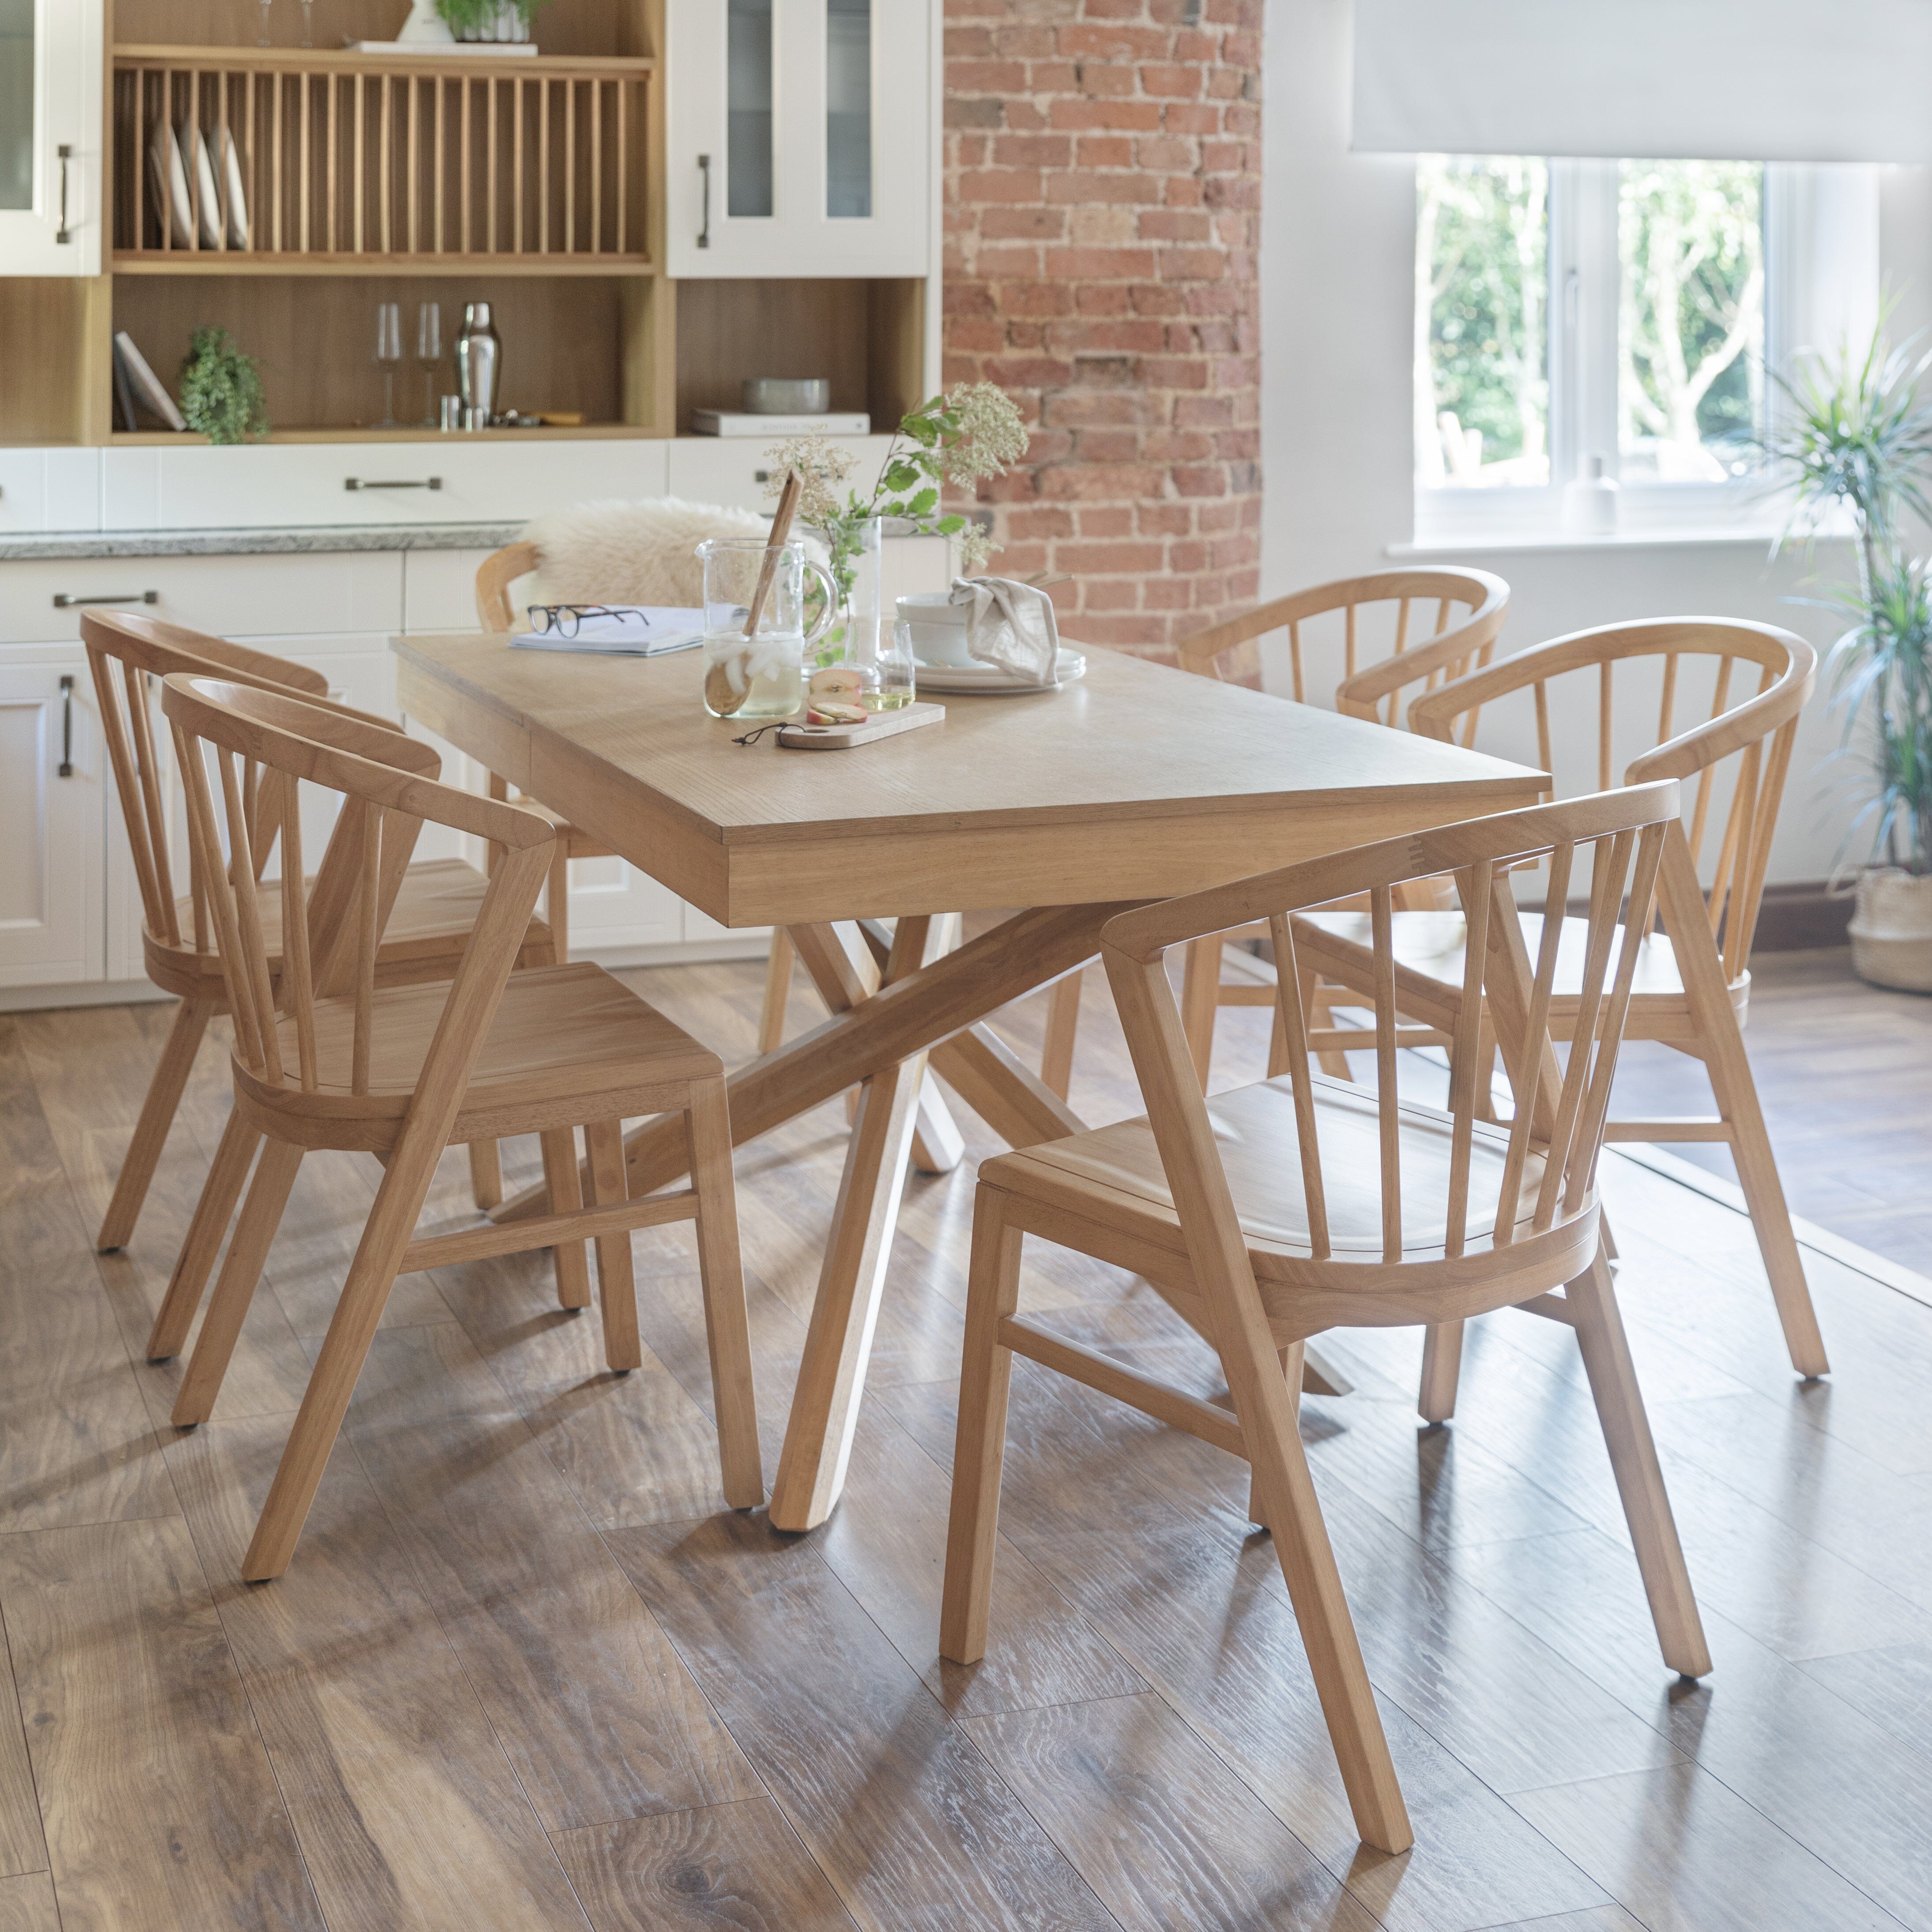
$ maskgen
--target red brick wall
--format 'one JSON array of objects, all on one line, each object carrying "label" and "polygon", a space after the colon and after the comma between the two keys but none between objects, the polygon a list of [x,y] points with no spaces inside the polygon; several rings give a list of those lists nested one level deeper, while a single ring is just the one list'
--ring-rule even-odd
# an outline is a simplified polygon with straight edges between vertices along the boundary
[{"label": "red brick wall", "polygon": [[1018,577],[1046,568],[1073,575],[1054,595],[1070,636],[1164,655],[1163,647],[1255,600],[1259,572],[1258,280],[1261,0],[946,0],[945,380],[991,380],[1015,395],[1035,430],[1025,464],[982,490],[1004,546],[988,567]]}]

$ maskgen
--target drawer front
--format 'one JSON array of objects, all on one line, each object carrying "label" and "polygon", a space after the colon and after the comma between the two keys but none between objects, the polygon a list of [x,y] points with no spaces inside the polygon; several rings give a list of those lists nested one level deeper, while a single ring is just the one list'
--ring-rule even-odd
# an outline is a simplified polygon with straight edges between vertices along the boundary
[{"label": "drawer front", "polygon": [[[772,470],[769,451],[781,438],[693,436],[679,438],[668,444],[669,494],[688,500],[736,506],[769,514],[775,506],[764,480]],[[836,446],[850,451],[856,460],[848,485],[868,490],[877,479],[890,436],[828,438]]]},{"label": "drawer front", "polygon": [[456,437],[412,443],[285,445],[219,448],[199,444],[107,452],[110,528],[241,528],[522,520],[548,509],[592,497],[655,496],[664,490],[664,443],[644,439],[469,442]]},{"label": "drawer front", "polygon": [[80,607],[56,605],[56,597],[112,599],[110,608],[131,609],[220,635],[276,635],[320,632],[394,632],[402,626],[402,555],[392,552],[0,562],[0,642],[63,642],[79,640]]}]

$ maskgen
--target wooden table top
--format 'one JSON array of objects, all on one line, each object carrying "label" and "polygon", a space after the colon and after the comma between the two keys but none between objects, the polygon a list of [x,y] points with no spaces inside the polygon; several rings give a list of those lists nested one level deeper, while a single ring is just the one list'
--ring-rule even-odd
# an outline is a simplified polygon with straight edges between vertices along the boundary
[{"label": "wooden table top", "polygon": [[1534,802],[1543,776],[1508,762],[1096,648],[1086,677],[1053,694],[944,699],[945,722],[848,752],[806,753],[732,743],[745,725],[704,713],[698,652],[652,661],[512,650],[499,635],[398,638],[400,704],[408,714],[574,821],[725,923],[742,925],[1164,896],[1390,835]]}]

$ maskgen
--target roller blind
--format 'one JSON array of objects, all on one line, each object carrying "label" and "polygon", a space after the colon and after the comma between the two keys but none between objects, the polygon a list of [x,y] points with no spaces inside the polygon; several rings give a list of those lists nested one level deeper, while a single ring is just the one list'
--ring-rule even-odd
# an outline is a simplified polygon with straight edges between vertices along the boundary
[{"label": "roller blind", "polygon": [[1353,147],[1356,151],[1906,163],[1932,162],[1932,0],[1355,0]]}]

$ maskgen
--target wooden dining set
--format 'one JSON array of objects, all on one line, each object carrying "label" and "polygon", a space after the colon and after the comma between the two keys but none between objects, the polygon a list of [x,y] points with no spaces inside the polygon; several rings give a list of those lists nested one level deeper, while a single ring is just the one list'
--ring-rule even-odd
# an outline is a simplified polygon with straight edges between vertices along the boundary
[{"label": "wooden dining set", "polygon": [[[1697,1678],[1711,1664],[1619,1316],[1598,1168],[1606,1141],[1693,1139],[1731,1148],[1795,1371],[1828,1366],[1741,1038],[1770,842],[1814,654],[1784,630],[1710,618],[1622,623],[1507,651],[1508,586],[1480,571],[1407,568],[1327,585],[1267,603],[1182,645],[1179,670],[1094,650],[1084,678],[1048,696],[950,699],[944,725],[832,758],[744,743],[700,703],[698,653],[626,659],[511,650],[502,563],[479,583],[480,632],[396,640],[402,712],[487,768],[489,796],[452,787],[422,737],[329,699],[325,680],[283,659],[141,615],[87,612],[82,628],[144,911],[146,970],[180,1004],[98,1240],[125,1246],[211,1017],[231,1027],[233,1107],[148,1342],[154,1359],[189,1353],[172,1420],[207,1421],[304,1155],[324,1149],[374,1154],[382,1173],[243,1567],[258,1582],[286,1570],[398,1274],[547,1248],[563,1308],[598,1304],[608,1369],[641,1364],[632,1230],[689,1220],[701,1273],[724,1504],[742,1510],[765,1502],[731,1150],[847,1096],[845,1161],[768,1509],[776,1528],[810,1532],[838,1502],[908,1172],[959,1162],[951,1096],[1008,1146],[978,1170],[940,1652],[966,1665],[986,1652],[1010,1365],[1016,1354],[1248,1461],[1252,1520],[1271,1533],[1361,1838],[1394,1852],[1413,1837],[1298,1430],[1301,1391],[1347,1390],[1310,1345],[1332,1328],[1407,1324],[1426,1330],[1421,1415],[1452,1415],[1463,1323],[1510,1306],[1575,1330],[1666,1666]],[[757,1058],[732,1070],[620,980],[567,954],[568,856],[616,853],[728,926],[773,928],[776,957]],[[1224,1392],[1172,1387],[1020,1310],[1027,1235],[1139,1276],[1216,1352]],[[1097,956],[1126,1037],[1144,1112],[1094,1128],[1070,1104],[1084,973]],[[1616,1114],[1612,1078],[1623,1040],[1660,1041],[1703,1064],[1715,1111],[1682,1120]],[[1216,1016],[1228,1004],[1270,1010],[1266,1078],[1210,1091]],[[419,1230],[439,1162],[468,1148],[475,1216]],[[1648,706],[1661,684],[1648,748],[1618,770],[1611,729],[1618,674]],[[1030,1066],[992,1024],[1004,1006],[1039,992],[1048,1000],[1045,1055]],[[1344,674],[1329,706],[1309,702],[1310,634],[1337,627]],[[505,1198],[498,1142],[536,1135],[542,1180]],[[795,960],[812,978],[826,1017],[792,1030],[785,997]],[[466,837],[483,862],[413,856],[425,826]],[[1490,754],[1491,732],[1534,728],[1534,766]],[[1580,739],[1595,755],[1573,779],[1556,755]]]}]

